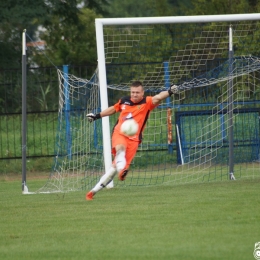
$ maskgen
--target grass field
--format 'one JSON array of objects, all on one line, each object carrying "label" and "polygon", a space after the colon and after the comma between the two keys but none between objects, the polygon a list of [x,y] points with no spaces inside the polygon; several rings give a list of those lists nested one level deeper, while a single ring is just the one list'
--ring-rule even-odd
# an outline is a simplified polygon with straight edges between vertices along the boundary
[{"label": "grass field", "polygon": [[[260,208],[259,179],[251,180],[228,181],[200,184],[170,185],[164,185],[153,187],[138,187],[116,188],[99,192],[93,201],[85,201],[85,192],[73,192],[65,194],[47,194],[21,195],[21,180],[9,180],[1,179],[0,184],[0,206],[1,210],[0,231],[0,259],[129,259],[223,259],[249,260],[253,258],[254,244],[260,240]],[[29,188],[34,190],[46,183],[42,180],[29,180]]]}]

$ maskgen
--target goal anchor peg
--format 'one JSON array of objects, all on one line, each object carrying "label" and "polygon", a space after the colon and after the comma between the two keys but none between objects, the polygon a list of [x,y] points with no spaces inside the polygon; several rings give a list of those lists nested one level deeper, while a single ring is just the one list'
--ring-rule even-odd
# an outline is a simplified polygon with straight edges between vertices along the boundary
[{"label": "goal anchor peg", "polygon": [[234,175],[235,174],[231,173],[229,175],[230,180],[236,180]]},{"label": "goal anchor peg", "polygon": [[29,194],[28,187],[25,185],[24,185],[22,193],[25,194]]}]

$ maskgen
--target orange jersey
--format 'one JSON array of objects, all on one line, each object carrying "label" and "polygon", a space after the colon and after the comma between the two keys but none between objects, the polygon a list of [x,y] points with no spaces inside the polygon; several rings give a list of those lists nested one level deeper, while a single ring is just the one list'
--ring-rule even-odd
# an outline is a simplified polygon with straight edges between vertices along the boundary
[{"label": "orange jersey", "polygon": [[154,108],[158,106],[159,105],[154,105],[152,102],[152,97],[150,96],[144,97],[140,102],[136,103],[132,102],[129,95],[120,99],[119,102],[114,105],[116,112],[120,112],[120,115],[116,124],[114,127],[113,132],[120,134],[120,128],[123,122],[128,119],[132,118],[138,123],[139,127],[138,131],[135,136],[128,137],[129,139],[134,140],[140,142],[142,141],[142,133],[145,127],[145,125],[150,113]]}]

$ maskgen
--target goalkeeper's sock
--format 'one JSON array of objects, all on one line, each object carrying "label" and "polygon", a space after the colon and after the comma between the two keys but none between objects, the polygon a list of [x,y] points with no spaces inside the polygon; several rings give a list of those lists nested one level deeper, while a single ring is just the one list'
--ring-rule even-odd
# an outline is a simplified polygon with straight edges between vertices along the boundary
[{"label": "goalkeeper's sock", "polygon": [[119,150],[119,152],[118,150],[115,158],[115,161],[117,172],[121,172],[125,167],[126,166],[125,151]]},{"label": "goalkeeper's sock", "polygon": [[108,185],[113,179],[116,173],[116,169],[112,166],[111,166],[107,173],[106,173],[102,176],[100,180],[92,190],[92,192],[96,193]]}]

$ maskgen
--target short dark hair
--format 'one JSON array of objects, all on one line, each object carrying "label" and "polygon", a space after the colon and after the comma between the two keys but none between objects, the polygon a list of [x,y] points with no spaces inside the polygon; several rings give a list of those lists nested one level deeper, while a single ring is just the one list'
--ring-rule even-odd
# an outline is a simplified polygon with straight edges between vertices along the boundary
[{"label": "short dark hair", "polygon": [[134,81],[131,83],[131,87],[137,87],[142,86],[143,88],[142,82],[140,81]]}]

